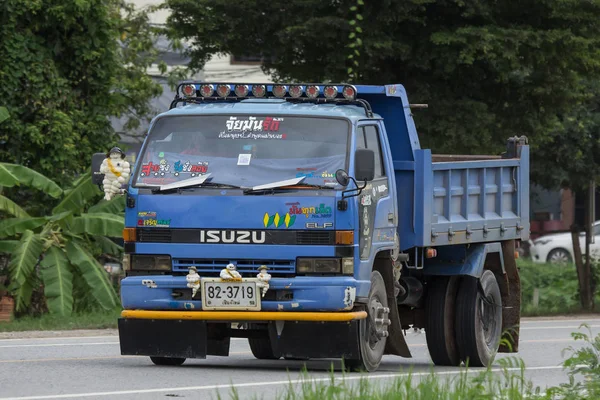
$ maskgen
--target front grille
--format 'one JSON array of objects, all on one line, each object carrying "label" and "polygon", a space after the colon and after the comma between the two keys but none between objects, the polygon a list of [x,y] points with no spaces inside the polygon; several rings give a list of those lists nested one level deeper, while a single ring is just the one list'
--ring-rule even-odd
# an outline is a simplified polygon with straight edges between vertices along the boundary
[{"label": "front grille", "polygon": [[138,227],[137,234],[137,241],[140,242],[168,243],[171,243],[172,239],[172,230],[168,228],[139,229]]},{"label": "front grille", "polygon": [[[335,245],[335,231],[329,230],[293,230],[275,229],[271,230],[229,229],[182,229],[160,228],[137,228],[137,241],[148,243],[180,243],[211,244],[207,240],[209,232],[238,231],[247,232],[244,237],[245,241],[238,244],[265,245]],[[248,238],[263,238],[263,243],[254,243]],[[212,244],[228,244],[226,243],[218,242]],[[216,235],[219,239],[222,236]]]},{"label": "front grille", "polygon": [[267,265],[269,274],[276,276],[294,275],[295,271],[295,261],[291,260],[239,260],[213,259],[173,259],[173,272],[187,272],[190,266],[194,266],[200,275],[207,276],[218,276],[221,270],[231,263],[235,264],[238,272],[247,277],[255,277],[258,272],[258,268],[262,265]]},{"label": "front grille", "polygon": [[297,231],[297,244],[304,245],[328,245],[335,244],[335,231]]}]

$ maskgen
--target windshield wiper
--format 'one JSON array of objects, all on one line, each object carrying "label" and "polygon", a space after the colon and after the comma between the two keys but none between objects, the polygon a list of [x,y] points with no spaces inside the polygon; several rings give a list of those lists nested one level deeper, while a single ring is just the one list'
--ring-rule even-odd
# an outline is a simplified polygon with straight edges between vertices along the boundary
[{"label": "windshield wiper", "polygon": [[187,188],[203,184],[208,178],[211,174],[209,173],[204,175],[176,182],[171,183],[166,185],[162,185],[151,190],[154,193],[163,192],[178,189]]},{"label": "windshield wiper", "polygon": [[300,183],[307,177],[300,177],[282,181],[280,181],[268,184],[256,186],[248,189],[244,190],[244,194],[248,194],[262,192],[270,190],[274,191],[274,190],[283,188],[302,187],[306,187],[322,189],[333,189],[331,186],[314,184]]}]

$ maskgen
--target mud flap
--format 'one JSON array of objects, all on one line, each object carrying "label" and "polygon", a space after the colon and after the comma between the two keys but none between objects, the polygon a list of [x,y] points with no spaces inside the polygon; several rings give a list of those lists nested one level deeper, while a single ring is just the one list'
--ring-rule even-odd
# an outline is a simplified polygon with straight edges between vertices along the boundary
[{"label": "mud flap", "polygon": [[129,319],[119,318],[118,325],[120,346],[122,355],[131,355],[186,358],[206,358],[207,352],[207,321],[193,320],[171,320]]},{"label": "mud flap", "polygon": [[[515,244],[514,240],[502,242],[502,249],[506,278],[508,281],[508,296],[502,299],[503,304],[502,321],[502,330],[503,334],[500,347],[498,351],[501,353],[514,353],[518,352],[519,346],[520,321],[521,307],[521,287],[519,274],[515,258]],[[505,343],[504,342],[510,343],[510,346]]]},{"label": "mud flap", "polygon": [[411,354],[405,339],[401,326],[396,297],[394,295],[394,281],[392,268],[389,265],[389,260],[381,259],[376,259],[374,269],[381,273],[386,286],[386,292],[388,301],[388,305],[390,309],[389,317],[391,321],[391,325],[388,326],[389,335],[385,347],[384,354],[389,354],[396,355],[407,358],[412,358]]}]

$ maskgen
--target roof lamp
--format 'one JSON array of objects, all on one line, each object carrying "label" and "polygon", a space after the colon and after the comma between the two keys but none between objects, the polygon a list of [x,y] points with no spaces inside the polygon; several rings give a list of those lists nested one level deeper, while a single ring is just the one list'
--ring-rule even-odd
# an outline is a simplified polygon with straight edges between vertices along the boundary
[{"label": "roof lamp", "polygon": [[307,86],[306,91],[306,93],[307,97],[311,98],[315,98],[318,97],[319,93],[319,87],[315,85],[310,85],[312,86]]},{"label": "roof lamp", "polygon": [[302,96],[303,92],[303,87],[298,85],[292,85],[294,86],[290,86],[289,91],[290,96],[294,98],[298,98]]},{"label": "roof lamp", "polygon": [[182,87],[182,92],[184,96],[189,97],[195,97],[196,95],[196,89],[195,85],[191,84],[187,84]]},{"label": "roof lamp", "polygon": [[223,98],[227,97],[231,93],[231,89],[230,85],[224,84],[220,84],[219,86],[218,84],[216,90],[218,95],[219,96]]},{"label": "roof lamp", "polygon": [[287,89],[285,85],[274,85],[272,90],[274,95],[279,98],[283,98],[285,96]]},{"label": "roof lamp", "polygon": [[333,99],[337,96],[338,92],[337,87],[335,86],[325,86],[324,90],[324,94],[327,99]]},{"label": "roof lamp", "polygon": [[252,90],[253,95],[256,97],[264,97],[266,93],[266,86],[264,85],[253,85]]},{"label": "roof lamp", "polygon": [[345,99],[348,100],[355,100],[356,96],[356,91],[354,87],[350,86],[345,86],[343,89],[342,93]]},{"label": "roof lamp", "polygon": [[249,86],[244,84],[240,84],[235,86],[235,90],[234,90],[237,97],[245,97],[248,95],[249,91]]},{"label": "roof lamp", "polygon": [[207,84],[203,84],[205,85],[201,85],[200,90],[202,97],[209,97],[213,96],[214,92],[214,88],[213,85]]}]

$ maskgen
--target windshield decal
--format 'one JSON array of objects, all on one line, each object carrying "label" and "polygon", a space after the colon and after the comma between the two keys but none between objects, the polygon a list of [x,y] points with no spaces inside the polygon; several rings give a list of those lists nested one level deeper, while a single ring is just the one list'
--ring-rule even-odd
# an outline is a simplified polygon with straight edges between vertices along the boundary
[{"label": "windshield decal", "polygon": [[238,158],[237,165],[250,165],[251,156],[253,156],[250,154],[239,154]]},{"label": "windshield decal", "polygon": [[232,116],[226,122],[226,130],[219,133],[218,138],[221,139],[251,139],[255,140],[260,139],[286,139],[287,135],[284,133],[279,133],[280,123],[284,121],[284,118],[280,117],[266,117],[263,119],[259,119],[251,116],[246,119],[242,119],[238,117]]}]

